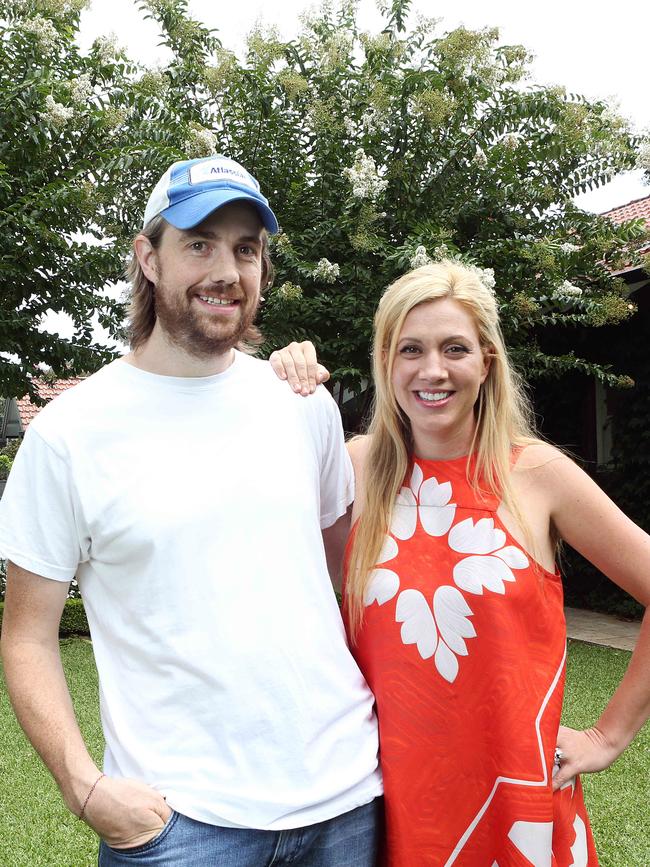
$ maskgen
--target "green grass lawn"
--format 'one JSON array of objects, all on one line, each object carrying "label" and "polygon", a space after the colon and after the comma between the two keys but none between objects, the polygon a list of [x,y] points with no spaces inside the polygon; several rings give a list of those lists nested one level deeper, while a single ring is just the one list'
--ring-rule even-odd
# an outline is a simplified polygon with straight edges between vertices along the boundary
[{"label": "green grass lawn", "polygon": [[[604,773],[583,776],[585,797],[596,842],[601,867],[650,867],[650,724],[646,724],[635,740],[617,762]],[[631,653],[570,641],[563,723],[576,728],[583,728],[593,723],[621,678]]]},{"label": "green grass lawn", "polygon": [[[0,867],[84,867],[96,864],[96,839],[93,833],[66,810],[52,781],[19,729],[8,702],[4,682],[0,682]],[[650,727],[646,726],[633,744],[615,766],[603,774],[584,777],[584,787],[602,867],[650,867],[649,813],[650,809]],[[624,671],[630,653],[570,642],[564,722],[582,728],[593,722]],[[62,641],[63,660],[81,727],[93,755],[99,760],[103,746],[97,708],[97,680],[90,643],[82,640]]]},{"label": "green grass lawn", "polygon": [[[94,833],[67,810],[52,779],[25,738],[14,716],[8,700],[3,679],[0,683],[0,867],[86,867],[97,864],[97,839]],[[100,763],[103,749],[103,741],[98,715],[97,676],[90,641],[69,638],[61,643],[63,663],[81,728],[92,755]]]}]

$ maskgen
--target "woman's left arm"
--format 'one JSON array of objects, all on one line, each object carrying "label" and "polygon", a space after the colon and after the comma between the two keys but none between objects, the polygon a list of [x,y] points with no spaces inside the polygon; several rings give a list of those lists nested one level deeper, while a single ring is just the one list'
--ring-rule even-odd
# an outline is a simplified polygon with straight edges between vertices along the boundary
[{"label": "woman's left arm", "polygon": [[650,602],[650,537],[624,514],[576,463],[564,456],[559,456],[544,466],[544,484],[548,485],[551,519],[560,537],[618,585],[633,596],[647,609],[637,644],[624,677],[595,725],[583,731],[560,727],[557,744],[563,755],[560,769],[554,779],[554,788],[558,788],[577,773],[603,770],[610,765],[625,749],[650,715],[650,615],[647,608]]}]

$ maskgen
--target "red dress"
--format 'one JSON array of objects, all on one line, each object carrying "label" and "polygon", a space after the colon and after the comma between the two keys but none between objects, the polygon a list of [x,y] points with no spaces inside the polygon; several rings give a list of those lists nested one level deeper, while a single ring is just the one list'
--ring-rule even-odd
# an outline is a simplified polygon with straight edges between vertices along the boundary
[{"label": "red dress", "polygon": [[566,638],[561,578],[537,565],[510,536],[497,515],[497,498],[477,496],[465,477],[466,458],[438,462],[417,460],[397,499],[390,530],[365,597],[364,619],[353,651],[376,698],[386,807],[386,849],[383,862],[390,867],[531,867],[592,867],[598,863],[579,778],[554,794],[550,784],[564,689]]}]

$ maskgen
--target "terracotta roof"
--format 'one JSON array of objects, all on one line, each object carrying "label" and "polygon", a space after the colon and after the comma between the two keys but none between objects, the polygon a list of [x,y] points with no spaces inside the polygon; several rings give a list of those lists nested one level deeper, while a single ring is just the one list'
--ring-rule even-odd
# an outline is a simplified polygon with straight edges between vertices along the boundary
[{"label": "terracotta roof", "polygon": [[[83,381],[84,377],[72,377],[74,378],[57,380],[49,382],[39,380],[35,382],[36,388],[39,394],[44,400],[49,401],[67,389]],[[34,405],[27,396],[16,400],[16,402],[21,423],[24,432],[31,421],[37,414],[40,411],[41,407]]]},{"label": "terracotta roof", "polygon": [[612,209],[603,213],[602,216],[607,216],[616,223],[621,223],[625,221],[640,218],[644,219],[650,229],[650,195],[633,201],[626,204]]},{"label": "terracotta roof", "polygon": [[[601,214],[616,223],[620,223],[631,220],[640,218],[644,220],[649,231],[650,229],[650,195],[642,198],[634,200],[624,205],[612,209]],[[621,269],[613,273],[621,275],[629,271],[639,267],[629,263]],[[644,243],[637,251],[638,254],[643,255],[650,253],[650,243]]]}]

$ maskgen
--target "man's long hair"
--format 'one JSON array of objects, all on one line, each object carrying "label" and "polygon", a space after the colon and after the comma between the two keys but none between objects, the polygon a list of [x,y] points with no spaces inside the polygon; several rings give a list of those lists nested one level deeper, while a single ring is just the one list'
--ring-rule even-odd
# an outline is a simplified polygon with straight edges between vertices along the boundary
[{"label": "man's long hair", "polygon": [[[151,335],[156,320],[155,301],[155,286],[145,275],[135,254],[133,254],[126,270],[126,276],[131,284],[131,290],[128,314],[128,334],[131,351],[142,347]],[[154,249],[159,248],[167,223],[163,217],[159,215],[151,220],[139,234],[147,238]],[[262,263],[261,290],[265,289],[273,282],[273,268],[270,258],[267,230],[262,229]],[[258,328],[251,323],[238,343],[237,348],[250,353],[252,347],[258,346],[262,341],[262,336]]]}]

